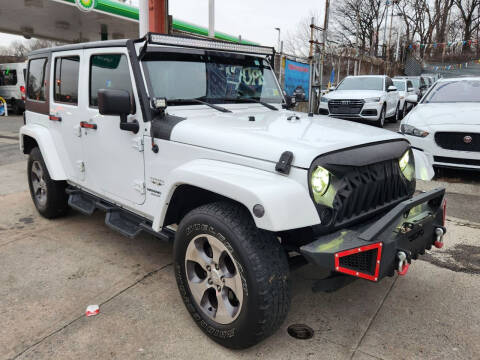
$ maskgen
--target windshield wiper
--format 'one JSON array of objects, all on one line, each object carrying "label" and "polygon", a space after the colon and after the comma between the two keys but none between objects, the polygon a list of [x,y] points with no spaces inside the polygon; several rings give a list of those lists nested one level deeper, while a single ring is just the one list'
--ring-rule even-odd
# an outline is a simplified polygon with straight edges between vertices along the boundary
[{"label": "windshield wiper", "polygon": [[202,104],[210,107],[221,112],[228,113],[229,113],[233,112],[223,107],[209,103],[210,102],[203,101],[196,98],[192,98],[190,99],[180,99],[168,100],[168,102],[173,103],[185,103],[192,102]]},{"label": "windshield wiper", "polygon": [[278,111],[278,108],[263,101],[252,98],[238,98],[234,100],[236,101],[249,102],[251,101],[262,105],[274,111]]}]

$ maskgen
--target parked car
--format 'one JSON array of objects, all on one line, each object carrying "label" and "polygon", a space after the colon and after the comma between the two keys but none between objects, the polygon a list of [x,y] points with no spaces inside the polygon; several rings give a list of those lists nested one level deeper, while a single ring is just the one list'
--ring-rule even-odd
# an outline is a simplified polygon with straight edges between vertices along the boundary
[{"label": "parked car", "polygon": [[411,81],[415,89],[415,91],[419,98],[419,100],[423,97],[428,89],[428,85],[424,78],[420,76],[397,76],[393,78],[396,79],[406,79]]},{"label": "parked car", "polygon": [[19,114],[23,113],[25,106],[25,79],[26,63],[6,63],[4,64],[0,64],[0,95],[7,103],[9,113]]},{"label": "parked car", "polygon": [[409,95],[416,95],[415,89],[412,84],[411,80],[405,79],[393,79],[394,86],[396,87],[399,93],[400,97],[400,118],[403,119],[413,106],[413,104],[405,101]]},{"label": "parked car", "polygon": [[31,197],[38,212],[46,218],[55,218],[65,214],[70,207],[90,216],[97,210],[106,211],[106,225],[122,234],[133,238],[143,231],[160,239],[173,242],[173,269],[181,297],[196,324],[215,341],[230,348],[244,348],[255,344],[275,332],[286,318],[290,305],[289,264],[310,263],[332,274],[324,284],[334,291],[353,277],[376,282],[387,276],[406,273],[411,262],[433,246],[441,247],[445,226],[444,188],[415,195],[416,176],[423,155],[412,148],[405,137],[397,133],[327,117],[290,111],[271,67],[275,52],[273,48],[194,38],[149,34],[146,39],[106,41],[62,46],[34,51],[29,56],[25,124],[20,131],[21,150],[29,156],[27,172]]},{"label": "parked car", "polygon": [[420,76],[425,80],[426,83],[428,88],[427,89],[427,90],[434,84],[436,80],[435,79],[433,76],[425,75]]},{"label": "parked car", "polygon": [[359,119],[368,121],[379,127],[383,127],[387,118],[396,122],[400,116],[400,96],[390,77],[381,75],[367,75],[363,76],[348,76],[340,82],[338,86],[331,92],[321,97],[319,108],[319,113],[321,114],[343,119]]},{"label": "parked car", "polygon": [[430,164],[436,167],[466,168],[480,170],[480,77],[473,77],[469,78],[451,78],[438,80],[433,87],[413,110],[407,116],[401,123],[400,130],[408,139],[414,147],[424,152]]}]

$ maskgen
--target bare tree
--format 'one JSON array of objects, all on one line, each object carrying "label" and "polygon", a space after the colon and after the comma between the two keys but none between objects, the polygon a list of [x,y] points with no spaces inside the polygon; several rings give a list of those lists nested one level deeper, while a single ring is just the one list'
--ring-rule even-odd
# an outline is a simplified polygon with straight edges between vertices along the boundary
[{"label": "bare tree", "polygon": [[40,39],[32,39],[27,41],[21,41],[17,40],[12,42],[9,47],[4,47],[0,50],[0,54],[4,55],[8,55],[17,57],[17,58],[25,60],[30,52],[39,49],[43,48],[47,48],[58,45],[63,43],[46,40]]},{"label": "bare tree", "polygon": [[[460,19],[462,20],[463,28],[463,40],[471,40],[475,32],[478,28],[480,19],[478,10],[480,7],[480,0],[455,0],[455,3],[460,13]],[[471,51],[471,46],[468,44],[463,44],[463,51]]]},{"label": "bare tree", "polygon": [[351,47],[356,47],[363,53],[370,51],[372,55],[377,56],[380,36],[380,30],[386,18],[385,14],[387,9],[385,5],[385,1],[379,0],[342,0],[334,3],[333,8],[333,18],[332,22],[335,24],[338,41],[342,44]]},{"label": "bare tree", "polygon": [[[292,32],[288,32],[284,41],[284,52],[288,54],[294,55],[300,57],[308,57],[309,54],[311,31],[310,25],[313,17],[315,19],[315,23],[318,27],[320,23],[323,19],[323,15],[321,18],[319,13],[312,10],[308,16],[304,18],[299,22],[297,26],[296,31]],[[321,42],[321,33],[318,31],[314,31],[314,41]]]}]

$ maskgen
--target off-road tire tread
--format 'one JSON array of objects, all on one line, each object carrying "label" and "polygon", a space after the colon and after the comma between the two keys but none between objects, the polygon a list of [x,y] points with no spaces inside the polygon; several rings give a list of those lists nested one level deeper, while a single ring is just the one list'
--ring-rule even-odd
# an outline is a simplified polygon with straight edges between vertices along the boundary
[{"label": "off-road tire tread", "polygon": [[50,175],[43,159],[43,157],[39,148],[35,147],[30,151],[28,162],[28,172],[29,186],[33,201],[35,202],[32,192],[32,187],[30,178],[31,176],[31,168],[33,161],[37,161],[41,162],[44,172],[45,181],[47,185],[47,203],[45,209],[36,208],[42,216],[49,219],[57,218],[66,214],[68,210],[68,197],[65,191],[67,185],[65,181],[56,181],[51,179]]},{"label": "off-road tire tread", "polygon": [[247,270],[254,275],[259,289],[257,306],[262,315],[251,321],[256,323],[252,330],[255,334],[255,338],[250,344],[242,344],[241,348],[252,346],[274,333],[284,321],[289,311],[291,299],[289,285],[289,267],[286,253],[275,236],[271,233],[257,228],[248,210],[241,206],[227,202],[215,202],[198,207],[187,214],[180,224],[187,222],[191,216],[200,214],[212,217],[225,224],[236,236],[238,243],[246,252],[253,267]]}]

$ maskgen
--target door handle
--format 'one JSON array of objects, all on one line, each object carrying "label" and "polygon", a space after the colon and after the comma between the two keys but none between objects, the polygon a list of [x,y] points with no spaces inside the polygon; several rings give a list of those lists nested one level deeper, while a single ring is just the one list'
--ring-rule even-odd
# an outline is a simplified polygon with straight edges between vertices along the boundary
[{"label": "door handle", "polygon": [[81,122],[80,123],[80,127],[89,129],[93,129],[96,130],[97,128],[97,124],[85,122],[83,121]]},{"label": "door handle", "polygon": [[49,116],[49,120],[53,121],[57,121],[61,122],[62,120],[62,118],[56,115],[54,115],[50,114]]}]

